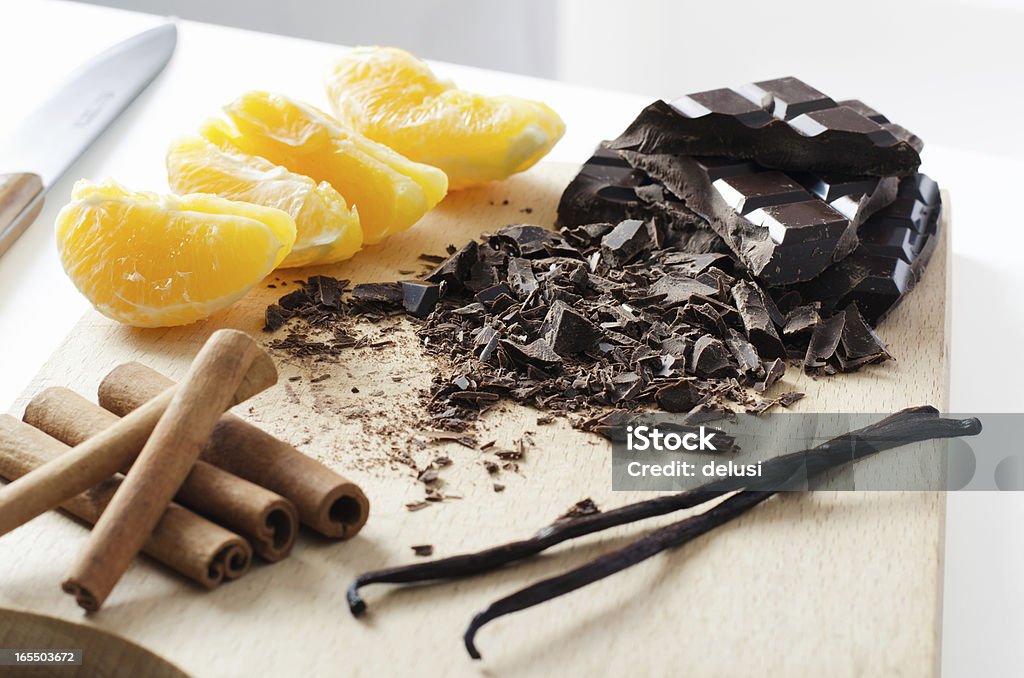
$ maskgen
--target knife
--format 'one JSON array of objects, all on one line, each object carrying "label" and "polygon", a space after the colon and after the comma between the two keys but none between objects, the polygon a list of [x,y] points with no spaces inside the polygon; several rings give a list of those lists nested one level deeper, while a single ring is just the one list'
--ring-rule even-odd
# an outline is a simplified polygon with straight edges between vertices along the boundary
[{"label": "knife", "polygon": [[178,31],[173,23],[166,23],[138,34],[111,47],[94,57],[72,74],[66,82],[7,138],[0,143],[0,166],[11,171],[0,173],[0,256],[4,253],[34,220],[42,208],[44,195],[71,165],[162,71],[174,53]]}]

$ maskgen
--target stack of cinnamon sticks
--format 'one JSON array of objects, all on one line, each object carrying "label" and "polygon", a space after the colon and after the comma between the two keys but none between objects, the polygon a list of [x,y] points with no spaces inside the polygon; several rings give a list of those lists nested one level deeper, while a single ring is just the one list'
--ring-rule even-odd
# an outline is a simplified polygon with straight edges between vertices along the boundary
[{"label": "stack of cinnamon sticks", "polygon": [[288,556],[295,542],[299,522],[326,537],[345,539],[357,533],[367,519],[370,504],[358,486],[289,445],[226,411],[276,383],[277,373],[270,356],[247,334],[232,330],[219,330],[205,343],[180,386],[141,363],[128,363],[113,370],[99,386],[99,406],[66,388],[48,388],[30,402],[21,421],[9,415],[0,415],[0,477],[12,482],[0,489],[0,536],[51,509],[58,508],[95,527],[62,586],[87,611],[98,610],[140,550],[208,589],[247,573],[254,553],[270,563]]}]

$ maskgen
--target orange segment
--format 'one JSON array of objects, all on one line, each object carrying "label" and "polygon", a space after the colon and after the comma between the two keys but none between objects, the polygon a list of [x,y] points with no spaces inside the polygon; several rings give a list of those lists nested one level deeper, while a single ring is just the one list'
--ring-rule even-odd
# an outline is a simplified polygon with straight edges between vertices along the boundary
[{"label": "orange segment", "polygon": [[291,251],[280,267],[292,267],[332,263],[352,257],[362,246],[362,231],[356,210],[349,210],[345,201],[330,184],[323,182],[318,184],[307,177],[293,173],[262,158],[233,151],[229,146],[222,148],[208,140],[198,137],[177,139],[170,146],[167,157],[168,178],[172,191],[179,194],[208,193],[233,200],[243,201],[283,210],[294,218],[298,235]]},{"label": "orange segment", "polygon": [[357,48],[337,61],[326,79],[327,89],[334,111],[340,122],[414,160],[441,168],[448,176],[451,190],[505,178],[529,168],[547,154],[564,133],[564,123],[554,110],[542,103],[512,96],[487,96],[457,89],[451,81],[438,79],[424,62],[399,48]]},{"label": "orange segment", "polygon": [[132,192],[109,180],[99,185],[83,180],[76,183],[71,201],[58,215],[56,225],[58,250],[65,270],[76,286],[102,314],[123,323],[141,327],[184,325],[204,318],[236,302],[285,259],[297,234],[293,218],[281,210],[223,199],[210,195],[162,196],[150,193]]},{"label": "orange segment", "polygon": [[411,161],[387,147],[341,126],[326,114],[308,105],[280,96],[250,91],[225,108],[235,130],[218,121],[209,122],[200,133],[215,143],[229,144],[241,152],[262,157],[295,173],[307,176],[318,182],[326,181],[359,212],[364,242],[370,244],[379,242],[389,235],[409,228],[446,195],[448,182],[444,173],[437,168]]}]

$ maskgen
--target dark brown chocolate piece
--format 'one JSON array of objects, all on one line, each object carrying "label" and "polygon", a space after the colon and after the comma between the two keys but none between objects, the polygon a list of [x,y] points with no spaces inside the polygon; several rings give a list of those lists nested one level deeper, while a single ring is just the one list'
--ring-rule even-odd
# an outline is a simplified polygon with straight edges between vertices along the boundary
[{"label": "dark brown chocolate piece", "polygon": [[433,310],[440,298],[440,286],[435,283],[420,281],[402,281],[403,305],[406,311],[412,315],[420,318],[425,317]]},{"label": "dark brown chocolate piece", "polygon": [[457,289],[463,288],[465,283],[468,279],[474,265],[477,261],[478,251],[478,245],[476,241],[471,241],[464,246],[439,265],[436,269],[426,276],[426,280],[435,283],[445,282]]},{"label": "dark brown chocolate piece", "polygon": [[756,348],[758,353],[762,358],[770,360],[785,357],[786,352],[773,321],[766,308],[765,298],[757,287],[745,281],[740,281],[731,290],[732,296],[736,303],[736,307],[745,328],[749,342]]},{"label": "dark brown chocolate piece", "polygon": [[625,161],[658,179],[689,207],[702,217],[753,274],[773,286],[784,285],[811,280],[835,262],[850,254],[857,245],[857,229],[864,220],[896,198],[898,181],[895,177],[826,177],[808,174],[791,175],[781,171],[762,168],[748,161],[622,151]]},{"label": "dark brown chocolate piece", "polygon": [[721,89],[689,94],[670,103],[658,101],[648,106],[610,147],[616,150],[695,156],[716,156],[752,160],[763,166],[782,169],[878,176],[904,176],[914,174],[920,164],[921,139],[856,100],[839,103],[799,80],[789,77],[755,83],[734,89]]},{"label": "dark brown chocolate piece", "polygon": [[[704,221],[662,185],[642,170],[632,168],[619,154],[601,144],[563,193],[558,206],[558,224],[565,228],[580,227],[565,233],[566,238],[579,238],[578,246],[585,247],[598,240],[609,231],[603,228],[629,219],[643,220],[668,233],[681,251],[696,253],[727,252],[728,248],[715,232],[708,229]],[[587,228],[594,228],[594,236],[586,233]]]},{"label": "dark brown chocolate piece", "polygon": [[604,336],[601,330],[581,314],[576,312],[567,303],[560,301],[555,301],[549,308],[541,330],[543,336],[554,352],[562,356],[570,355],[593,349]]},{"label": "dark brown chocolate piece", "polygon": [[404,301],[404,293],[402,284],[397,282],[389,282],[385,283],[365,283],[354,286],[351,293],[352,300],[356,302],[398,307],[402,306]]},{"label": "dark brown chocolate piece", "polygon": [[859,229],[861,242],[855,252],[825,271],[815,279],[795,287],[805,301],[820,301],[822,314],[826,314],[854,303],[869,324],[877,325],[917,283],[938,241],[939,220],[941,211],[941,199],[937,184],[924,174],[901,179],[896,200],[868,219]]},{"label": "dark brown chocolate piece", "polygon": [[643,253],[648,251],[655,240],[652,236],[650,227],[641,220],[629,219],[621,222],[601,238],[601,253],[603,261],[608,265],[614,267],[620,267],[636,258]]}]

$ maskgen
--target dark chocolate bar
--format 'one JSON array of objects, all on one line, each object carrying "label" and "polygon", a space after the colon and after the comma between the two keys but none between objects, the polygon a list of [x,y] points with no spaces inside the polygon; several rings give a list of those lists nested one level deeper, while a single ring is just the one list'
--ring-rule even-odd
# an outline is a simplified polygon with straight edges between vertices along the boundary
[{"label": "dark chocolate bar", "polygon": [[868,216],[894,200],[899,179],[892,177],[882,177],[795,173],[766,169],[749,160],[631,152],[622,150],[621,155],[630,164],[658,180],[690,209],[700,215],[727,244],[740,261],[756,276],[770,286],[786,285],[814,279],[828,267],[851,253],[857,245],[857,229]]},{"label": "dark chocolate bar", "polygon": [[918,171],[923,144],[919,138],[861,102],[853,100],[838,102],[796,78],[788,77],[746,85],[735,89],[718,89],[688,95],[669,103],[660,100],[645,108],[621,136],[609,144],[612,149],[651,154],[677,154],[695,156],[717,156],[752,160],[763,166],[788,170],[880,176],[906,176]]},{"label": "dark chocolate bar", "polygon": [[725,252],[729,249],[719,236],[706,227],[705,220],[696,214],[662,184],[642,170],[631,167],[619,154],[601,144],[563,193],[558,208],[558,226],[572,226],[602,223],[616,224],[629,219],[637,219],[651,223],[665,232],[671,232],[679,241],[680,250],[698,253]]},{"label": "dark chocolate bar", "polygon": [[901,179],[896,200],[865,221],[860,228],[860,244],[854,252],[813,280],[794,287],[805,301],[820,301],[822,312],[826,314],[854,303],[869,324],[876,325],[916,285],[938,241],[938,232],[941,209],[941,198],[937,184],[923,173]]}]

